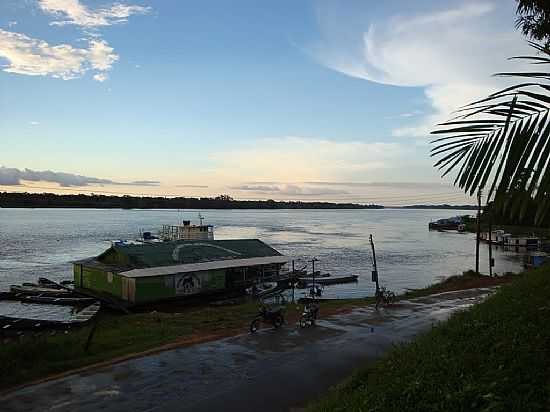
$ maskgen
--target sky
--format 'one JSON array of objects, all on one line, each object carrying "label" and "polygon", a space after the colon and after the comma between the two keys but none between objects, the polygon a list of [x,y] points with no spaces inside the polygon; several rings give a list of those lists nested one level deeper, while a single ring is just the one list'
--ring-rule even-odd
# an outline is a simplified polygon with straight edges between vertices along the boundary
[{"label": "sky", "polygon": [[375,203],[390,205],[429,203],[475,203],[452,184],[453,178],[441,179],[429,155],[430,131],[460,106],[507,85],[506,80],[490,76],[497,71],[517,69],[519,64],[506,58],[531,52],[524,37],[514,29],[515,0],[435,1],[281,0],[274,2],[240,1],[132,0],[0,0],[0,191],[188,196],[214,196],[226,193],[238,199],[262,199]]}]

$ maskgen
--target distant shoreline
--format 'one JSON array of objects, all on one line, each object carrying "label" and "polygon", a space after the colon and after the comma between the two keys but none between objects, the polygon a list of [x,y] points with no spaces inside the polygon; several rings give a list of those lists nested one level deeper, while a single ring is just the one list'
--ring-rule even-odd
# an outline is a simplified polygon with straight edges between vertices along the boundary
[{"label": "distant shoreline", "polygon": [[41,193],[1,192],[0,197],[0,208],[40,208],[59,209],[63,208],[82,209],[197,209],[206,210],[210,209],[233,210],[282,210],[286,209],[295,210],[301,209],[308,210],[382,209],[424,209],[447,210],[476,210],[476,205],[451,205],[447,204],[435,205],[386,206],[373,204],[289,201],[264,200],[260,201],[248,200],[236,200],[226,196],[220,196],[213,198],[203,198],[181,197],[170,198],[160,197],[116,196],[94,195],[61,195],[50,193]]},{"label": "distant shoreline", "polygon": [[210,198],[176,197],[172,198],[160,197],[115,196],[95,195],[60,195],[49,193],[34,194],[36,193],[2,192],[0,196],[0,208],[68,208],[123,209],[256,209],[262,210],[279,209],[383,209],[384,206],[372,204],[340,203],[322,202],[284,201],[266,200],[261,201],[245,200],[236,200],[226,195]]},{"label": "distant shoreline", "polygon": [[[477,206],[473,205],[455,205],[444,204],[440,205],[421,205],[399,206],[393,206],[390,208],[413,209],[438,209],[445,210],[449,209],[462,210],[477,210]],[[386,206],[389,207],[391,206]]]}]

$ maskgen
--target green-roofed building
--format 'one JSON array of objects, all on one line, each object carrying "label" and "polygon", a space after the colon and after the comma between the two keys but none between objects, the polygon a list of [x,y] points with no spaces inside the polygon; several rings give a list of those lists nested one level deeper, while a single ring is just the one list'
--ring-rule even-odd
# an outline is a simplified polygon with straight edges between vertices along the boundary
[{"label": "green-roofed building", "polygon": [[260,277],[270,277],[278,275],[283,265],[287,263],[287,258],[271,247],[256,238],[242,240],[188,240],[165,242],[117,242],[97,257],[74,262],[74,277],[75,287],[101,294],[106,294],[131,304],[145,303],[194,295],[218,292],[231,289],[245,288]]}]

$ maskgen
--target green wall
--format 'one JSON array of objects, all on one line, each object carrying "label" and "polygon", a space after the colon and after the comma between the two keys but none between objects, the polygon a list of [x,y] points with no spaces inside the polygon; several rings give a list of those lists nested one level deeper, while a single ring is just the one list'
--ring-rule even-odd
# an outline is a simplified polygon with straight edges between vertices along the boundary
[{"label": "green wall", "polygon": [[171,298],[176,296],[175,290],[173,286],[168,287],[165,283],[165,276],[160,276],[156,277],[150,277],[136,278],[136,287],[135,302],[137,303],[153,301]]},{"label": "green wall", "polygon": [[[93,267],[88,267],[78,264],[74,264],[74,276],[75,286],[97,291],[108,293],[120,299],[123,298],[122,290],[126,280],[131,281],[135,281],[135,295],[133,298],[134,303],[140,303],[158,301],[165,299],[195,295],[201,293],[218,290],[223,290],[226,286],[226,274],[225,270],[206,271],[189,274],[178,274],[162,276],[146,277],[132,279],[113,273],[109,277],[109,272]],[[189,276],[193,277],[195,282],[189,290],[181,287],[176,289],[176,281]],[[128,298],[132,300],[132,296]]]},{"label": "green wall", "polygon": [[[74,276],[75,286],[108,293],[119,298],[122,298],[122,286],[121,277],[114,272],[110,278],[109,273],[100,269],[88,267],[76,264],[74,266]],[[82,277],[80,274],[80,267],[82,267]]]}]

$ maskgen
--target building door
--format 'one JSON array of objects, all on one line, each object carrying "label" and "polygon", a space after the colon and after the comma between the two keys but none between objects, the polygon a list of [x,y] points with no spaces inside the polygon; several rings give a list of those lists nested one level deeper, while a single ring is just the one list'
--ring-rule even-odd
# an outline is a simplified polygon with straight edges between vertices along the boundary
[{"label": "building door", "polygon": [[121,295],[122,299],[131,302],[135,302],[135,279],[129,278],[122,276],[121,279],[121,289],[122,287]]}]

